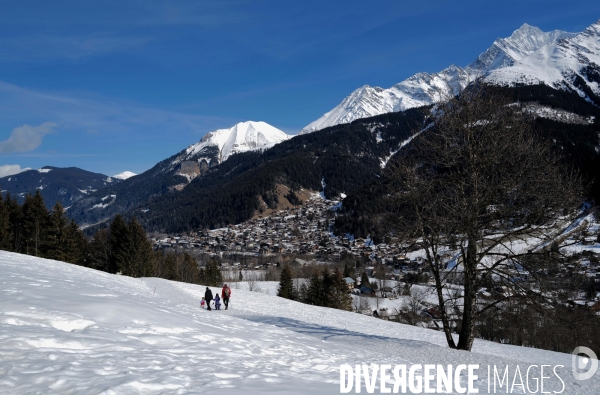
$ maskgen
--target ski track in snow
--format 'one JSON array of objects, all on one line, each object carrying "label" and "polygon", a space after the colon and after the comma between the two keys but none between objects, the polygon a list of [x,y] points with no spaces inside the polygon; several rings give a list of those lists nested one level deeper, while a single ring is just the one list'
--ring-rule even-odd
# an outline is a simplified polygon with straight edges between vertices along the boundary
[{"label": "ski track in snow", "polygon": [[[559,371],[569,394],[591,394],[600,392],[600,373],[590,380],[576,383],[570,372],[571,355],[476,340],[473,353],[449,350],[441,332],[388,322],[359,314],[306,305],[269,295],[233,288],[230,310],[208,312],[199,308],[199,301],[206,287],[152,278],[137,279],[109,274],[64,263],[0,251],[0,394],[50,393],[81,394],[112,394],[265,393],[318,394],[339,393],[339,366],[344,363],[435,364],[463,364],[476,363],[480,365],[478,386],[481,393],[487,393],[487,365],[520,367],[522,371],[532,364],[561,364],[566,367]],[[559,388],[551,379],[549,388]]]}]

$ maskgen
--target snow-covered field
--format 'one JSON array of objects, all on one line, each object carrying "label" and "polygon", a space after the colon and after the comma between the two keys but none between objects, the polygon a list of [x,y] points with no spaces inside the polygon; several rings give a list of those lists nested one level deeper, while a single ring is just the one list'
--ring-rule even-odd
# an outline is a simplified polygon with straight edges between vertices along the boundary
[{"label": "snow-covered field", "polygon": [[[571,372],[571,355],[477,341],[472,353],[447,349],[442,333],[376,319],[358,314],[305,305],[275,297],[269,285],[269,294],[233,288],[231,308],[226,311],[205,311],[198,307],[205,287],[151,278],[138,279],[108,274],[68,264],[0,251],[0,394],[182,394],[193,393],[248,394],[271,393],[302,394],[339,394],[339,365],[344,364],[479,364],[478,393],[487,393],[487,365],[503,369],[508,365],[511,373],[519,366],[523,376],[530,365],[565,365],[557,371],[565,386],[564,394],[600,394],[600,372],[587,381],[576,381]],[[561,382],[550,372],[544,391],[560,391]],[[511,393],[523,393],[518,385]]]}]

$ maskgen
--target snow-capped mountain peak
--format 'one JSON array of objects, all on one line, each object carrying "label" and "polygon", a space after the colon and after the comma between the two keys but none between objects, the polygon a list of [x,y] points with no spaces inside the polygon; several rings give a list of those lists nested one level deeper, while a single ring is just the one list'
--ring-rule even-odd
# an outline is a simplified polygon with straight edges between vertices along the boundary
[{"label": "snow-capped mountain peak", "polygon": [[364,85],[354,91],[332,110],[317,120],[308,125],[299,132],[300,135],[309,133],[337,124],[349,123],[356,119],[368,117],[384,112],[389,112],[394,111],[394,99],[389,91],[379,87],[372,87],[368,85]]},{"label": "snow-capped mountain peak", "polygon": [[491,47],[480,55],[469,67],[475,69],[485,72],[505,67],[509,67],[513,65],[518,61],[544,46],[549,45],[556,44],[559,40],[575,36],[577,33],[570,33],[558,30],[548,32],[544,32],[537,27],[529,25],[525,23],[518,29],[513,32],[510,37],[496,39]]},{"label": "snow-capped mountain peak", "polygon": [[125,180],[129,178],[137,175],[137,174],[130,171],[126,171],[122,172],[111,177],[113,178],[122,179],[120,180]]},{"label": "snow-capped mountain peak", "polygon": [[580,35],[586,36],[589,37],[600,37],[600,19],[594,23],[584,30]]},{"label": "snow-capped mountain peak", "polygon": [[282,131],[264,122],[245,121],[237,124],[227,129],[220,129],[207,133],[198,143],[192,144],[172,158],[167,170],[176,170],[178,174],[188,178],[188,182],[211,167],[219,164],[225,161],[232,155],[243,152],[264,150],[292,137]]},{"label": "snow-capped mountain peak", "polygon": [[302,129],[299,134],[307,134],[333,125],[349,123],[357,119],[369,117],[393,111],[400,111],[434,103],[448,96],[457,94],[465,87],[468,82],[475,78],[471,70],[452,65],[440,72],[431,74],[423,72],[414,75],[388,89],[366,85],[354,91],[332,110]]},{"label": "snow-capped mountain peak", "polygon": [[188,160],[199,155],[206,149],[210,147],[216,148],[218,151],[217,161],[220,163],[228,159],[231,155],[242,152],[252,151],[266,149],[291,137],[282,131],[264,122],[247,121],[239,123],[228,129],[219,129],[208,133],[197,143],[190,146],[185,150],[186,160]]},{"label": "snow-capped mountain peak", "polygon": [[488,82],[501,85],[513,85],[517,83],[530,84],[538,84],[542,83],[553,87],[577,92],[582,96],[594,101],[599,101],[600,89],[600,21],[597,21],[582,32],[556,41],[556,43],[543,46],[521,59],[510,67],[494,70],[485,78]]},{"label": "snow-capped mountain peak", "polygon": [[[369,117],[393,111],[402,111],[407,109],[431,104],[460,92],[471,81],[493,70],[510,67],[521,60],[543,47],[556,44],[565,39],[573,38],[577,34],[556,30],[549,32],[544,32],[538,28],[524,23],[508,37],[495,40],[491,47],[479,55],[477,59],[465,68],[453,65],[437,73],[431,73],[420,72],[387,89],[366,85],[354,91],[336,107],[302,129],[299,134],[310,133],[334,125],[348,123],[360,118]],[[593,26],[587,29],[589,35],[597,34],[600,26]]]}]

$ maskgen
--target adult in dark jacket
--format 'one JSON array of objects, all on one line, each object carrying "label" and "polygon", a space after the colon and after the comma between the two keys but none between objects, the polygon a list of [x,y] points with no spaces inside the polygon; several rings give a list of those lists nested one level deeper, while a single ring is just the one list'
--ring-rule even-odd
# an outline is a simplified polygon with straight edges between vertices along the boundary
[{"label": "adult in dark jacket", "polygon": [[210,304],[213,299],[213,295],[212,292],[209,287],[206,287],[205,295],[205,299],[207,304],[207,310],[211,311],[211,306]]}]

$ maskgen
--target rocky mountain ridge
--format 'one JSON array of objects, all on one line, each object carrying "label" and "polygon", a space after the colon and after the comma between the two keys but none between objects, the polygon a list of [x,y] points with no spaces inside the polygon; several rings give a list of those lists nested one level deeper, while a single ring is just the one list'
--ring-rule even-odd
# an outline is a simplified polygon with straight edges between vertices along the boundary
[{"label": "rocky mountain ridge", "polygon": [[524,24],[509,37],[496,39],[492,46],[478,56],[472,63],[465,67],[461,67],[453,65],[437,73],[418,73],[387,89],[366,85],[354,91],[336,107],[302,129],[299,134],[310,133],[334,125],[352,122],[357,119],[428,105],[460,93],[468,84],[480,76],[486,75],[494,70],[513,67],[518,62],[543,47],[556,44],[564,40],[574,38],[577,34],[556,30],[549,32],[544,32],[536,27]]}]

